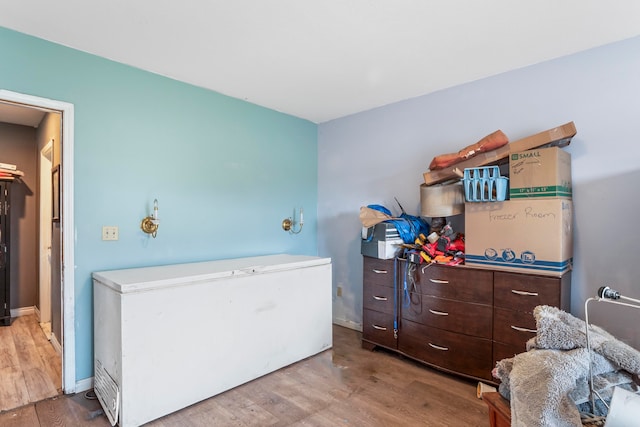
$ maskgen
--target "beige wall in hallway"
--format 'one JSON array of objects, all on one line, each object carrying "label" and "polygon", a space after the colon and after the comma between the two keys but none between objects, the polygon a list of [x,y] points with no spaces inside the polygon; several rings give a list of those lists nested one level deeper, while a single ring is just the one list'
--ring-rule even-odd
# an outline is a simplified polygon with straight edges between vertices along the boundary
[{"label": "beige wall in hallway", "polygon": [[[53,224],[51,239],[52,248],[51,253],[51,266],[52,270],[51,291],[51,325],[53,333],[60,343],[62,339],[62,327],[61,323],[62,315],[62,299],[60,275],[60,259],[61,261],[60,246],[61,239],[60,230],[60,223],[58,222]],[[40,152],[49,141],[53,139],[53,147],[52,166],[54,167],[60,164],[61,154],[61,113],[47,113],[44,117],[39,126],[37,132],[37,159],[40,160]],[[36,289],[40,289],[37,285]]]}]

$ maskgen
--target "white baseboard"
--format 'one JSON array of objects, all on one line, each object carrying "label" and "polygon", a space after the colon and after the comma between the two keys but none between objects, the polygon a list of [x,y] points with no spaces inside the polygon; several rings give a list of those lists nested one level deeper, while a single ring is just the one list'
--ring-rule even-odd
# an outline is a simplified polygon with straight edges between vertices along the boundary
[{"label": "white baseboard", "polygon": [[76,384],[75,393],[83,392],[92,389],[94,386],[94,377],[90,377],[85,379],[77,381]]},{"label": "white baseboard", "polygon": [[332,321],[334,324],[362,332],[362,324],[344,319],[335,319],[335,317]]},{"label": "white baseboard", "polygon": [[18,317],[27,315],[34,314],[36,309],[34,305],[30,307],[23,307],[15,309],[11,309],[10,311],[11,317]]},{"label": "white baseboard", "polygon": [[59,353],[58,354],[62,355],[62,349],[61,345],[57,339],[56,335],[52,331],[50,341],[55,350]]}]

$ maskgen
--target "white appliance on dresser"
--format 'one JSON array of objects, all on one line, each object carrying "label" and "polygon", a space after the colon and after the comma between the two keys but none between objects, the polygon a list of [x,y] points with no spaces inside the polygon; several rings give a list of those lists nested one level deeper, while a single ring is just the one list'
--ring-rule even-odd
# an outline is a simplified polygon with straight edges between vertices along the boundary
[{"label": "white appliance on dresser", "polygon": [[95,391],[112,424],[118,422],[121,427],[138,426],[210,397],[332,347],[331,259],[299,255],[271,255],[256,257],[97,272],[93,273],[94,299],[94,345]]}]

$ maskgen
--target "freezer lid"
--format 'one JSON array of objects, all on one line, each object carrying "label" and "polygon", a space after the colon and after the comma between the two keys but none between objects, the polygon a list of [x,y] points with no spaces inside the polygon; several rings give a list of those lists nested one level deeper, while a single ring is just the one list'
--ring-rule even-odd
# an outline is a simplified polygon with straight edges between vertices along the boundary
[{"label": "freezer lid", "polygon": [[279,254],[253,257],[167,265],[94,272],[92,275],[94,283],[108,287],[119,293],[139,292],[168,287],[193,284],[199,282],[217,280],[232,277],[239,277],[251,275],[317,266],[331,263],[331,259],[304,255]]}]

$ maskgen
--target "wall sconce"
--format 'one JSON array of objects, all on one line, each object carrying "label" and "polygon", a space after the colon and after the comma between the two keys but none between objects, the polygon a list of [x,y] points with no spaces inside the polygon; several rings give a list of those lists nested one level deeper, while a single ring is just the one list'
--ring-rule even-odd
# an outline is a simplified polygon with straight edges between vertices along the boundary
[{"label": "wall sconce", "polygon": [[153,211],[152,215],[146,217],[142,220],[141,224],[141,228],[144,233],[151,234],[152,238],[156,238],[157,232],[159,226],[158,211],[158,203],[157,199],[154,199],[154,204]]},{"label": "wall sconce", "polygon": [[[304,209],[300,208],[299,216],[299,220],[296,222],[296,210],[294,207],[293,216],[288,218],[287,218],[282,221],[282,227],[284,231],[287,231],[292,234],[299,234],[302,230],[304,222],[303,217],[303,210]],[[296,232],[296,226],[298,227]]]}]

